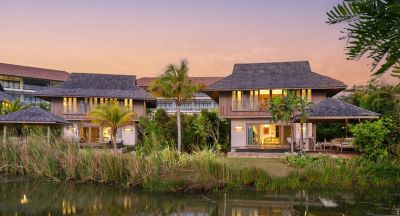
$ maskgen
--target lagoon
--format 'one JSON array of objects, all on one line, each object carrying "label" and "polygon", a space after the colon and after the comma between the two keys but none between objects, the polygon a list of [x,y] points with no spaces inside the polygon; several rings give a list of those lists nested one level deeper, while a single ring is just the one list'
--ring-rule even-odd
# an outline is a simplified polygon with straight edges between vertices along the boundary
[{"label": "lagoon", "polygon": [[363,191],[302,190],[294,191],[272,192],[248,192],[188,193],[172,193],[146,192],[136,188],[125,188],[118,185],[110,185],[90,183],[56,182],[41,180],[28,180],[24,178],[2,177],[0,181],[0,215],[171,215],[192,216],[223,215],[236,216],[279,215],[283,216],[296,215],[400,215],[400,191],[395,190]]}]

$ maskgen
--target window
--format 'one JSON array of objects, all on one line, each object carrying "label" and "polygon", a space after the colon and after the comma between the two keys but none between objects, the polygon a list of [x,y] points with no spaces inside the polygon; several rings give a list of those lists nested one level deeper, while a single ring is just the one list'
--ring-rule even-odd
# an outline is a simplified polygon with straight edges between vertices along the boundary
[{"label": "window", "polygon": [[5,88],[14,89],[21,89],[21,82],[22,80],[16,77],[8,76],[0,76],[0,81],[1,85]]},{"label": "window", "polygon": [[63,103],[64,113],[77,113],[77,98],[68,97],[64,97],[63,99]]}]

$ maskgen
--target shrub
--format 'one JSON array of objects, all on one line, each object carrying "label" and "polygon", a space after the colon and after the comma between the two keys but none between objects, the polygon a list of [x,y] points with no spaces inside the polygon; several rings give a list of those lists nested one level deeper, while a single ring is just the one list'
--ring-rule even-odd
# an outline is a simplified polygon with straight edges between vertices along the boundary
[{"label": "shrub", "polygon": [[353,134],[355,138],[355,145],[358,150],[363,153],[363,156],[368,159],[375,160],[383,159],[388,157],[390,152],[389,152],[391,145],[398,145],[400,138],[397,126],[394,121],[388,118],[383,118],[373,122],[369,122],[361,123],[351,127],[350,129]]}]

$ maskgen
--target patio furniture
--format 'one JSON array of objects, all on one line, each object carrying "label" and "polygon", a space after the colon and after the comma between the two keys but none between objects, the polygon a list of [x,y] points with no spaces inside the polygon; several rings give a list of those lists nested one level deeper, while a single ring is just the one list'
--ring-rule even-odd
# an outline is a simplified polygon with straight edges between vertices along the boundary
[{"label": "patio furniture", "polygon": [[339,144],[341,145],[336,145],[337,148],[340,149],[340,150],[342,153],[344,148],[345,149],[355,150],[354,141],[356,140],[353,138],[346,138]]}]

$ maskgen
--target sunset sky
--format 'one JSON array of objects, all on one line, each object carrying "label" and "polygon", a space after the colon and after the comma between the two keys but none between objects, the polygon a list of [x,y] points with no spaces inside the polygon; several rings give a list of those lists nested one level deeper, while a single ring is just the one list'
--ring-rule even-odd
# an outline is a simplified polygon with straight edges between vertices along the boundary
[{"label": "sunset sky", "polygon": [[129,0],[97,1],[83,0],[53,1],[40,1],[1,0],[0,17],[0,62],[64,70],[71,72],[84,72],[133,74],[139,77],[159,75],[168,63],[178,63],[180,59],[186,58],[189,62],[191,76],[225,76],[231,73],[234,63],[309,60],[314,71],[343,81],[347,84],[363,84],[370,78],[368,60],[352,61],[346,60],[344,47],[345,41],[338,40],[341,35],[339,26],[329,26],[326,22],[326,13],[332,6],[337,4],[340,0],[283,0],[279,1],[257,0],[145,0],[139,1]]}]

